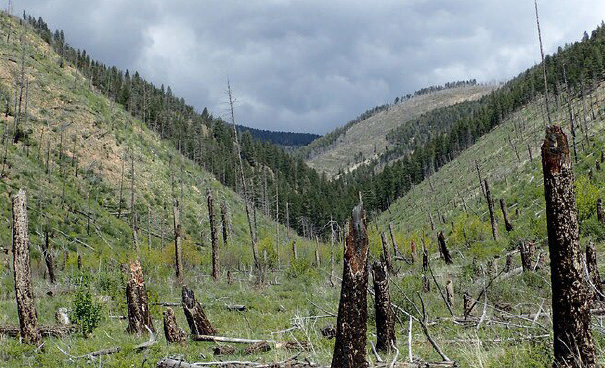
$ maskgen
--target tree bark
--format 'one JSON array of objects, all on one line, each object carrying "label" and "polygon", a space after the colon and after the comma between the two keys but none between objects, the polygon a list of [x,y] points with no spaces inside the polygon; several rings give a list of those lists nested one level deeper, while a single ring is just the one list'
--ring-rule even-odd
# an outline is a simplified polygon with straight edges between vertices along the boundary
[{"label": "tree bark", "polygon": [[438,240],[440,252],[442,255],[444,259],[446,264],[450,265],[453,264],[453,260],[451,255],[448,249],[446,244],[444,235],[442,231],[438,233]]},{"label": "tree bark", "polygon": [[394,322],[395,322],[394,315],[390,301],[388,275],[388,267],[384,260],[384,256],[380,262],[375,262],[372,267],[372,274],[374,287],[376,319],[376,329],[377,337],[376,350],[384,352],[391,352],[391,346],[396,340]]},{"label": "tree bark", "polygon": [[542,162],[544,177],[548,242],[550,253],[554,342],[555,366],[595,367],[595,348],[592,337],[590,322],[590,292],[584,279],[582,263],[583,263],[579,241],[579,230],[574,190],[574,179],[567,138],[559,126],[549,126],[547,130],[545,139],[542,146]]},{"label": "tree bark", "polygon": [[497,224],[494,211],[494,205],[487,179],[484,181],[485,189],[485,193],[489,211],[490,217],[490,221],[492,229],[492,235],[494,240],[497,241],[498,237]]},{"label": "tree bark", "polygon": [[225,202],[223,201],[220,206],[221,210],[221,221],[222,231],[223,243],[225,250],[228,244],[228,233],[227,206]]},{"label": "tree bark", "polygon": [[293,258],[295,261],[298,260],[298,256],[296,244],[296,240],[293,240],[292,244],[292,248]]},{"label": "tree bark", "polygon": [[200,303],[195,298],[193,290],[189,289],[185,286],[182,287],[182,302],[184,313],[190,328],[192,335],[213,335],[217,332],[212,326],[205,313]]},{"label": "tree bark", "polygon": [[219,277],[219,273],[220,267],[219,260],[218,239],[215,218],[214,213],[213,198],[212,194],[209,189],[207,192],[207,199],[208,213],[210,228],[211,235],[212,253],[212,276],[214,281],[218,281]]},{"label": "tree bark", "polygon": [[185,341],[186,335],[184,331],[178,327],[175,314],[172,308],[168,308],[163,313],[164,332],[167,342],[172,343]]},{"label": "tree bark", "polygon": [[522,269],[523,267],[523,272],[527,272],[532,271],[532,263],[535,253],[535,247],[532,241],[525,242],[527,241],[522,241],[519,248],[521,257]]},{"label": "tree bark", "polygon": [[43,255],[47,268],[51,285],[56,283],[55,271],[54,266],[54,258],[52,250],[52,246],[50,244],[49,237],[49,233],[48,229],[45,229],[44,236],[45,239],[43,249]]},{"label": "tree bark", "polygon": [[393,274],[394,271],[392,261],[391,255],[389,251],[385,233],[381,231],[381,236],[383,255],[389,274]]},{"label": "tree bark", "polygon": [[392,244],[394,253],[394,256],[398,256],[399,255],[398,248],[394,235],[394,233],[392,227],[392,223],[389,223],[389,231]]},{"label": "tree bark", "polygon": [[605,214],[603,210],[602,204],[602,200],[600,197],[597,201],[597,218],[599,223],[604,224],[605,224]]},{"label": "tree bark", "polygon": [[605,301],[605,295],[603,292],[602,284],[597,264],[596,252],[593,241],[588,243],[586,250],[586,261],[588,273],[590,277],[590,288],[593,292],[594,300]]},{"label": "tree bark", "polygon": [[29,249],[29,234],[28,225],[27,202],[25,190],[21,189],[13,198],[12,204],[13,218],[13,266],[16,298],[20,327],[20,335],[24,342],[35,345],[39,345],[41,341],[41,336],[37,328],[38,326],[37,315],[31,285],[31,277]]},{"label": "tree bark", "polygon": [[149,310],[148,299],[141,266],[138,260],[129,262],[130,279],[127,284],[126,289],[128,312],[128,326],[127,331],[130,333],[135,333],[139,334],[147,332],[146,325],[151,331],[155,331],[152,318]]},{"label": "tree bark", "polygon": [[366,216],[361,202],[353,211],[345,244],[343,276],[337,323],[337,332],[331,368],[360,368],[368,366],[365,355],[366,349],[367,315],[367,296],[368,270],[367,265],[368,261],[369,245],[366,227]]},{"label": "tree bark", "polygon": [[173,213],[174,225],[174,234],[175,256],[175,266],[176,276],[178,280],[181,280],[183,276],[182,262],[181,233],[181,226],[179,218],[179,203],[177,199],[174,199]]},{"label": "tree bark", "polygon": [[508,217],[507,209],[506,204],[503,198],[502,197],[499,201],[505,224],[505,227],[508,232],[512,231],[514,228]]}]

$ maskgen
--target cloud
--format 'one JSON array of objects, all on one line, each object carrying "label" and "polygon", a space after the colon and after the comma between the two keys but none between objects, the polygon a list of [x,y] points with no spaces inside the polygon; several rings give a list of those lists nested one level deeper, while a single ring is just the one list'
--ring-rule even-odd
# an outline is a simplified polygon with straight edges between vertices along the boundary
[{"label": "cloud", "polygon": [[[214,115],[226,115],[226,79],[230,79],[238,100],[236,116],[239,123],[265,129],[324,133],[345,123],[367,109],[426,86],[461,79],[476,78],[480,81],[506,80],[539,61],[533,2],[525,0],[495,1],[382,0],[370,3],[359,0],[234,0],[230,1],[160,0],[99,0],[94,2],[73,0],[29,0],[22,5],[29,14],[43,17],[52,28],[64,29],[69,43],[107,64],[137,71],[157,85],[165,84],[199,110],[207,106]],[[541,23],[546,52],[553,52],[560,45],[578,40],[584,30],[589,31],[601,22],[600,15],[605,14],[605,3],[597,0],[552,1],[540,3]]]}]

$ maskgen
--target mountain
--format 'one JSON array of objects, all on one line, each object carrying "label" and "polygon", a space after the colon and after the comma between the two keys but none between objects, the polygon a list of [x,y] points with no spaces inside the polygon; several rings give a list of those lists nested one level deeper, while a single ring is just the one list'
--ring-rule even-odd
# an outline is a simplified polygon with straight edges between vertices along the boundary
[{"label": "mountain", "polygon": [[261,141],[274,144],[285,148],[289,148],[305,146],[317,139],[321,137],[320,135],[308,133],[300,133],[276,131],[272,131],[252,128],[241,125],[237,127],[239,131],[245,131],[250,133],[255,138]]},{"label": "mountain", "polygon": [[454,84],[448,88],[428,88],[400,99],[396,98],[397,103],[382,106],[369,110],[358,118],[340,128],[313,142],[299,152],[309,166],[332,177],[340,172],[345,172],[353,169],[378,157],[387,150],[391,144],[387,138],[387,134],[392,130],[399,127],[429,111],[462,102],[476,100],[494,90],[497,86],[472,84]]}]

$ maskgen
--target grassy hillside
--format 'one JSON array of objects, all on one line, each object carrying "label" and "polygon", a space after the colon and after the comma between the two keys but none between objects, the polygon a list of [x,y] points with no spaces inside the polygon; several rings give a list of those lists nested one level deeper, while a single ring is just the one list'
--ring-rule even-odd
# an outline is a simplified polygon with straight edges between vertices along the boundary
[{"label": "grassy hillside", "polygon": [[436,92],[420,95],[391,106],[384,110],[372,115],[368,118],[352,125],[339,135],[335,141],[326,146],[322,145],[322,137],[308,147],[310,151],[306,163],[320,172],[324,172],[330,177],[334,176],[341,170],[345,171],[353,169],[363,163],[378,157],[389,146],[386,137],[388,132],[410,120],[415,119],[427,111],[469,100],[475,100],[493,90],[494,86],[475,85],[449,89]]}]

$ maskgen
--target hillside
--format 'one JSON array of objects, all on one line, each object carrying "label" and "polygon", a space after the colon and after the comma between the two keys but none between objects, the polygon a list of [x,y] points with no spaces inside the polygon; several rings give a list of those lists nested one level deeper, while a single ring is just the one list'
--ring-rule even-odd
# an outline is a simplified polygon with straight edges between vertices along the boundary
[{"label": "hillside", "polygon": [[294,148],[308,145],[313,141],[321,137],[317,134],[305,133],[286,132],[278,131],[272,131],[252,128],[244,126],[238,126],[238,131],[247,131],[254,137],[264,142],[270,143],[287,148]]},{"label": "hillside", "polygon": [[419,95],[390,106],[384,110],[380,111],[361,121],[351,125],[336,138],[334,142],[324,142],[327,138],[321,138],[311,144],[307,151],[302,152],[306,158],[306,163],[311,167],[332,177],[341,170],[346,171],[358,166],[364,162],[368,162],[383,153],[389,145],[387,138],[387,133],[408,121],[414,119],[431,110],[469,100],[476,100],[493,90],[495,86],[476,85],[448,89]]}]

